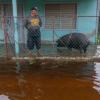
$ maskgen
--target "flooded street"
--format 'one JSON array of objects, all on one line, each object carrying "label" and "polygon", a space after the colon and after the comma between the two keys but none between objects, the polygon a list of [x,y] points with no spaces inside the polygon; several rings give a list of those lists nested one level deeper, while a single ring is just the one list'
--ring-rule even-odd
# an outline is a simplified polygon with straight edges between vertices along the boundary
[{"label": "flooded street", "polygon": [[100,100],[100,64],[88,63],[90,64],[79,63],[81,64],[78,64],[70,63],[62,67],[61,65],[57,67],[53,66],[52,67],[34,66],[21,66],[21,68],[19,72],[17,72],[18,68],[13,66],[0,66],[0,100],[75,100]]},{"label": "flooded street", "polygon": [[[73,62],[65,63],[65,62],[57,64],[58,63],[53,64],[52,61],[44,61],[46,62],[37,61],[37,63],[33,62],[32,66],[28,63],[23,62],[25,61],[20,62],[20,66],[17,66],[13,64],[5,64],[2,59],[1,61],[2,62],[0,65],[0,100],[100,100],[100,63],[90,62],[86,63],[78,62],[78,63]],[[98,56],[100,53],[98,49],[96,55]]]},{"label": "flooded street", "polygon": [[100,0],[0,0],[0,100],[100,100]]}]

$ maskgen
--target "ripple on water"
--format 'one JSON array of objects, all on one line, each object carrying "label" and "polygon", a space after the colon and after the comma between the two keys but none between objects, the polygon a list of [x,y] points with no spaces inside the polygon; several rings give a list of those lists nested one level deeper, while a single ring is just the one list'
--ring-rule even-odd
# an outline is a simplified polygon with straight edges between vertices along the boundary
[{"label": "ripple on water", "polygon": [[94,68],[95,72],[94,81],[93,82],[95,86],[92,87],[100,94],[100,63],[96,63],[95,66],[95,70]]}]

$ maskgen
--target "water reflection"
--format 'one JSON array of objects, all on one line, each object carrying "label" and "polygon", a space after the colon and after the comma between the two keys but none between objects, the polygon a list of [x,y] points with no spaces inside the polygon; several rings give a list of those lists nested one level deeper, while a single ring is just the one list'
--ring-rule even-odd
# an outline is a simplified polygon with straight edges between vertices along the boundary
[{"label": "water reflection", "polygon": [[95,70],[94,82],[93,82],[95,85],[93,88],[99,92],[100,95],[100,63],[96,63],[95,65],[94,72]]},{"label": "water reflection", "polygon": [[[95,86],[92,87],[100,94],[100,63],[95,63],[94,69],[95,73],[95,75],[93,77],[94,81],[93,82]],[[98,57],[100,57],[100,46],[97,46],[97,50],[95,55]]]},{"label": "water reflection", "polygon": [[11,100],[7,97],[9,96],[4,95],[0,95],[0,100]]},{"label": "water reflection", "polygon": [[[21,66],[20,70],[19,72],[19,68],[14,68],[14,66],[10,67],[6,66],[0,66],[0,91],[1,95],[2,93],[10,97],[7,99],[9,100],[9,98],[12,100],[67,100],[67,98],[69,98],[68,100],[83,100],[84,96],[88,97],[87,98],[86,100],[99,100],[100,98],[99,94],[92,88],[93,86],[93,84],[90,77],[94,75],[94,64],[78,64],[80,63],[76,64],[72,63],[71,64],[67,64],[62,66],[62,64],[57,67],[50,67],[45,65],[41,66]],[[0,99],[3,100],[7,100],[5,99]]]}]

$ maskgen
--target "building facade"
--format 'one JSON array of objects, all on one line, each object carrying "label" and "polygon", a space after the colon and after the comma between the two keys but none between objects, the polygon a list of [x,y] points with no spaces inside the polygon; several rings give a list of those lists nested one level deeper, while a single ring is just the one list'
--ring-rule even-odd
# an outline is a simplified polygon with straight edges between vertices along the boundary
[{"label": "building facade", "polygon": [[[73,32],[78,32],[86,34],[90,39],[94,43],[97,36],[98,30],[98,0],[17,0],[18,19],[18,33],[20,41],[22,41],[26,40],[26,34],[24,33],[25,36],[23,36],[23,32],[26,32],[24,28],[23,27],[23,18],[29,16],[31,7],[34,6],[38,7],[39,11],[39,15],[41,16],[42,22],[43,24],[41,28],[41,32],[42,40],[45,41],[55,41],[60,37],[66,34]],[[4,36],[4,29],[5,27],[9,27],[8,29],[13,30],[13,22],[10,17],[10,22],[8,17],[6,23],[7,25],[3,25],[4,21],[2,19],[3,16],[9,17],[12,16],[12,0],[0,0],[0,14],[1,18],[0,29],[0,38],[2,41],[5,37]],[[13,34],[13,31],[8,31],[8,34]],[[6,26],[4,27],[2,26]]]}]

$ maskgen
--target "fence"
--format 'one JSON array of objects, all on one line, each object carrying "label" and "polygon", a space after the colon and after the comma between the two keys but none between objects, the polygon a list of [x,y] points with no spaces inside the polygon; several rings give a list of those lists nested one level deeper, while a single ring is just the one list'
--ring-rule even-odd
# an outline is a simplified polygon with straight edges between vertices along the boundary
[{"label": "fence", "polygon": [[[68,24],[63,21],[66,21],[67,23],[68,19],[67,20],[63,18],[62,18],[63,20],[59,19],[61,18],[55,19],[55,17],[49,18],[41,17],[42,21],[41,34],[41,51],[40,49],[41,55],[46,56],[80,56],[80,52],[77,50],[72,50],[72,52],[65,47],[69,47],[68,46],[65,41],[65,44],[64,42],[65,40],[61,41],[63,40],[59,41],[65,46],[61,48],[57,48],[57,43],[56,41],[61,37],[69,33],[75,32],[84,33],[89,39],[92,43],[99,43],[99,39],[96,39],[97,36],[96,31],[96,27],[92,26],[93,25],[96,18],[96,16],[77,16],[77,19],[78,21],[75,20],[68,22]],[[14,39],[14,31],[15,33],[13,17],[11,16],[2,16],[4,17],[0,17],[0,33],[1,37],[0,42],[0,53],[1,57],[8,56],[13,57],[11,56],[15,56],[15,45],[16,41]],[[19,43],[18,41],[20,51],[19,54],[19,56],[28,56],[27,41],[27,31],[24,26],[24,22],[26,18],[24,17],[19,17],[17,18],[18,22],[15,24],[17,24],[17,28],[19,39]],[[94,55],[96,49],[96,45],[95,44],[90,46],[89,47],[87,51],[87,55],[90,56]],[[35,50],[34,48],[33,53],[36,54],[36,49]],[[93,20],[92,21],[90,24],[89,20]],[[77,44],[76,42],[76,46],[78,46]],[[86,24],[87,22],[87,26]],[[97,24],[96,22],[95,24]],[[71,40],[72,42],[72,39]]]}]

